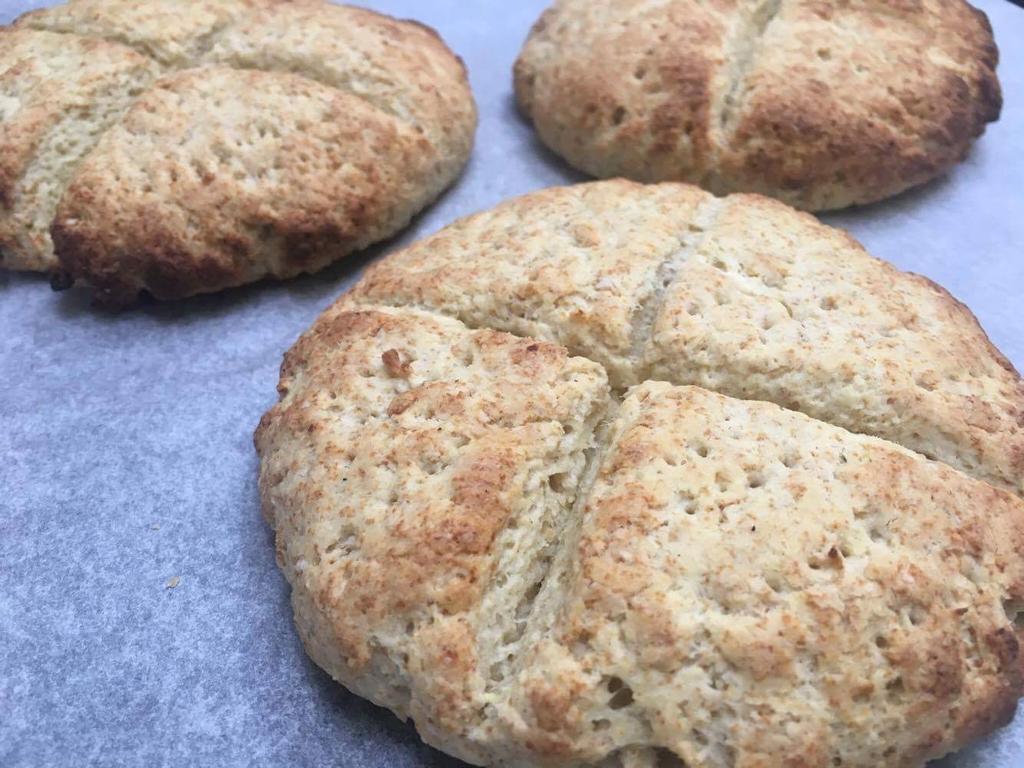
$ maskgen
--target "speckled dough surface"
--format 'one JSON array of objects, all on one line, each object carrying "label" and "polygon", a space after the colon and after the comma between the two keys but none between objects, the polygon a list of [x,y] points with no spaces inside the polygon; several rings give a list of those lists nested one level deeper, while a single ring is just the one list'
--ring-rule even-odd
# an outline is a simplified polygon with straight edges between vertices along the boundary
[{"label": "speckled dough surface", "polygon": [[851,238],[775,201],[747,194],[718,199],[691,185],[610,181],[544,190],[465,219],[379,262],[308,330],[284,359],[277,403],[263,418],[256,433],[263,512],[276,531],[277,561],[291,585],[296,624],[310,657],[351,690],[413,721],[426,742],[479,765],[727,768],[920,766],[1009,721],[1022,691],[1021,614],[1024,598],[1024,502],[1020,497],[1023,385],[966,309],[940,287],[871,257]]},{"label": "speckled dough surface", "polygon": [[746,191],[768,194],[808,210],[834,209],[881,199],[938,176],[963,157],[972,142],[1001,111],[1000,87],[995,72],[998,54],[986,16],[962,0],[857,0],[842,3],[804,0],[558,0],[537,21],[515,65],[515,86],[520,108],[533,121],[543,141],[579,169],[600,177],[624,176],[646,181],[677,180],[696,182],[718,193]]},{"label": "speckled dough surface", "polygon": [[5,267],[65,273],[92,285],[98,299],[109,304],[128,304],[143,290],[161,298],[175,298],[254,281],[264,276],[285,277],[314,270],[399,230],[457,176],[467,160],[477,119],[463,66],[431,29],[367,11],[317,0],[195,0],[181,1],[73,0],[66,5],[26,14],[0,33],[4,43],[0,59],[0,246]]}]

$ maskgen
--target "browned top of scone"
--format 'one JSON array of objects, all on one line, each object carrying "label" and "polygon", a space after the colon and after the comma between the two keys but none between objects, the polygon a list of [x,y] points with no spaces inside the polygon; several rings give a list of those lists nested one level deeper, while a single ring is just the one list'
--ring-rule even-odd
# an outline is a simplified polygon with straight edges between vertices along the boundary
[{"label": "browned top of scone", "polygon": [[104,136],[78,168],[59,205],[53,230],[54,242],[63,267],[76,276],[86,277],[104,300],[114,303],[129,301],[143,288],[161,299],[247,282],[268,274],[282,277],[318,268],[393,231],[409,217],[423,189],[432,183],[430,142],[411,127],[354,96],[298,75],[214,67],[181,71],[159,79]]},{"label": "browned top of scone", "polygon": [[285,356],[277,403],[262,419],[256,435],[263,509],[276,532],[278,562],[291,585],[296,625],[311,658],[351,690],[412,720],[427,743],[479,765],[641,768],[911,768],[949,752],[1008,721],[1023,690],[1020,646],[1024,598],[1024,384],[965,307],[932,282],[872,258],[849,236],[776,201],[747,193],[718,198],[691,185],[614,180],[534,192],[458,222],[372,266],[358,285],[324,313]]},{"label": "browned top of scone", "polygon": [[[144,62],[147,74],[125,84],[95,63],[85,70],[98,72],[76,94],[72,120],[35,122],[22,172],[45,182],[27,186],[42,200],[41,221],[32,260],[9,245],[8,263],[21,268],[60,269],[92,283],[99,299],[114,304],[128,303],[143,289],[165,299],[218,289],[271,275],[283,277],[317,269],[349,252],[394,233],[456,177],[469,155],[477,116],[463,66],[429,27],[321,0],[159,0],[143,3],[120,0],[72,0],[68,4],[27,14],[16,21],[14,35],[29,42],[0,74],[0,89],[15,88],[21,69],[71,68],[77,47],[103,45]],[[0,219],[17,233],[24,226],[17,212],[33,201],[14,193]],[[67,41],[66,51],[43,44],[54,39]],[[26,121],[20,110],[12,108],[11,119]]]},{"label": "browned top of scone", "polygon": [[686,180],[718,192],[751,191],[772,195],[801,208],[822,210],[875,201],[933,178],[960,160],[987,123],[998,118],[1002,99],[995,72],[998,56],[986,16],[962,0],[861,0],[840,4],[815,0],[670,0],[654,3],[641,0],[558,0],[535,25],[515,67],[515,88],[521,108],[532,119],[544,141],[578,167],[596,176],[626,176],[642,180]]},{"label": "browned top of scone", "polygon": [[1018,615],[1024,602],[1024,501],[884,440],[858,435],[768,403],[738,400],[696,387],[649,381],[632,388],[618,403],[601,368],[549,341],[468,326],[436,312],[342,301],[324,313],[285,358],[278,402],[262,420],[256,436],[264,512],[276,530],[278,562],[291,585],[297,625],[312,659],[352,690],[413,720],[426,741],[476,764],[720,768],[918,766],[1007,721],[1022,690]]}]

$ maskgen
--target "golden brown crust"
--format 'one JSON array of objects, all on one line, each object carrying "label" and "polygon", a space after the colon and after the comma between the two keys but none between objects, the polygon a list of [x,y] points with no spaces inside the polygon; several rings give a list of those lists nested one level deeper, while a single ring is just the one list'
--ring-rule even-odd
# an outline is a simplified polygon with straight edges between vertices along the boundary
[{"label": "golden brown crust", "polygon": [[131,47],[167,68],[181,69],[193,66],[209,45],[212,38],[241,15],[275,0],[180,0],[73,0],[63,4],[28,12],[15,20],[14,27],[72,34],[114,41]]},{"label": "golden brown crust", "polygon": [[778,202],[750,194],[718,198],[689,185],[611,181],[536,192],[464,220],[378,263],[306,333],[284,359],[279,402],[263,417],[256,435],[264,513],[276,532],[279,564],[291,584],[296,625],[311,657],[351,690],[413,721],[424,740],[470,763],[511,767],[692,768],[916,768],[1008,722],[1024,689],[1024,499],[992,484],[1021,493],[1024,384],[963,305],[934,283],[869,257],[852,238]]},{"label": "golden brown crust", "polygon": [[265,415],[256,434],[264,512],[277,532],[278,560],[292,587],[297,626],[312,658],[352,690],[413,720],[426,741],[472,763],[513,766],[654,766],[682,761],[693,768],[782,766],[874,768],[920,766],[1005,722],[1022,690],[1019,613],[1024,604],[1024,501],[882,440],[861,436],[770,404],[736,400],[698,388],[648,382],[632,389],[615,411],[600,367],[548,342],[467,327],[439,314],[342,302],[328,310],[285,357],[278,404]]},{"label": "golden brown crust", "polygon": [[[635,177],[646,181],[701,178],[711,166],[714,95],[726,87],[721,78],[729,56],[726,46],[731,23],[713,7],[666,3],[653,8],[642,0],[618,3],[611,18],[607,13],[581,12],[563,3],[554,5],[540,18],[514,68],[514,85],[521,110],[534,121],[542,139],[575,166],[595,175]],[[567,66],[556,65],[564,56]]]},{"label": "golden brown crust", "polygon": [[[943,755],[982,724],[1001,723],[1021,693],[1021,667],[1014,604],[1024,589],[1024,568],[1017,553],[1024,540],[1024,507],[1018,499],[878,440],[858,437],[770,405],[733,400],[696,388],[647,383],[631,391],[619,412],[571,554],[548,577],[561,585],[553,623],[527,629],[527,647],[512,704],[523,713],[518,739],[559,745],[578,761],[593,762],[626,743],[666,751],[692,766],[910,766]],[[571,689],[573,706],[557,706],[558,696]],[[991,564],[985,578],[977,568],[981,562]]]},{"label": "golden brown crust", "polygon": [[244,15],[216,36],[202,58],[205,63],[300,74],[359,97],[408,124],[431,143],[434,149],[430,156],[438,174],[450,174],[451,158],[468,158],[476,116],[463,62],[451,53],[436,31],[421,23],[394,19],[376,12],[352,6],[329,5],[326,9],[320,0],[306,0],[301,3],[273,0]]},{"label": "golden brown crust", "polygon": [[995,72],[998,55],[986,17],[962,0],[910,0],[896,4],[867,0],[838,5],[820,0],[761,0],[757,2],[673,0],[669,2],[558,0],[536,24],[515,66],[515,88],[521,108],[534,122],[542,139],[576,166],[602,178],[621,175],[646,181],[686,180],[720,193],[743,191],[766,193],[801,208],[823,210],[876,201],[935,177],[960,160],[988,122],[998,119],[1002,100]]},{"label": "golden brown crust", "polygon": [[[359,301],[424,306],[458,318],[473,327],[491,327],[522,335],[551,339],[605,365],[616,385],[636,383],[644,326],[650,324],[665,281],[662,266],[701,236],[700,224],[716,205],[709,195],[689,185],[664,185],[642,188],[635,184],[614,182],[538,191],[455,223],[436,234],[370,267],[352,295]],[[486,244],[486,258],[480,259],[480,243]]]},{"label": "golden brown crust", "polygon": [[[458,175],[470,152],[477,117],[463,66],[432,30],[369,11],[316,0],[154,0],[73,0],[65,5],[26,14],[15,23],[16,35],[82,40],[135,56],[154,72],[158,66],[169,73],[120,120],[141,89],[130,90],[117,106],[72,136],[82,171],[46,183],[53,197],[50,213],[62,202],[52,230],[62,271],[95,285],[97,298],[109,304],[128,304],[143,290],[165,299],[216,290],[271,275],[282,277],[313,270],[398,230]],[[247,122],[271,127],[272,138],[249,135],[239,121],[243,114]],[[244,89],[266,85],[267,93]],[[290,112],[293,99],[303,110]],[[90,109],[99,98],[89,93]]]}]

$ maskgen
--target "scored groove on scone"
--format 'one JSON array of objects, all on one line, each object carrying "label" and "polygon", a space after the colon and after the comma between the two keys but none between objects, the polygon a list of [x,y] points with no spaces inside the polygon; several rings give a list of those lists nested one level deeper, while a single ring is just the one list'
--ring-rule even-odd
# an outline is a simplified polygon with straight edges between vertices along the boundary
[{"label": "scored groove on scone", "polygon": [[17,27],[106,39],[131,47],[168,68],[177,69],[192,67],[212,43],[212,39],[241,14],[254,7],[253,3],[242,0],[197,0],[186,2],[179,0],[73,0],[67,3],[28,12],[14,21]]},{"label": "scored groove on scone", "polygon": [[[278,559],[293,585],[293,600],[308,651],[319,664],[363,696],[416,719],[424,731],[444,732],[456,721],[476,721],[478,712],[466,702],[481,696],[517,644],[570,512],[593,444],[596,425],[610,403],[606,379],[600,367],[547,342],[522,339],[491,330],[471,331],[457,321],[411,310],[340,306],[326,313],[289,354],[282,370],[282,400],[263,420],[257,438],[262,460],[260,485],[268,518],[278,532]],[[350,606],[341,619],[335,609]]]},{"label": "scored groove on scone", "polygon": [[[391,19],[371,11],[314,0],[253,3],[242,0],[219,0],[191,3],[188,18],[182,19],[180,0],[159,0],[142,4],[124,0],[72,0],[69,4],[27,13],[15,23],[29,28],[99,37],[125,44],[175,70],[211,65],[299,75],[358,97],[386,113],[407,122],[426,135],[441,156],[467,151],[470,138],[459,126],[470,118],[459,82],[465,74],[459,63],[449,57],[441,39],[430,28]],[[433,78],[433,86],[422,84],[425,77]],[[412,42],[431,52],[428,56]]]},{"label": "scored groove on scone", "polygon": [[472,327],[492,327],[522,335],[550,339],[605,366],[613,387],[623,388],[652,378],[701,386],[741,398],[767,400],[855,431],[886,438],[1018,494],[1024,491],[1024,385],[1011,364],[992,345],[970,312],[939,286],[871,257],[849,236],[769,199],[742,194],[718,200],[690,185],[640,185],[620,180],[539,191],[462,220],[372,266],[347,300],[377,304],[413,305],[456,317]]},{"label": "scored groove on scone", "polygon": [[[584,508],[597,477],[607,439],[603,434],[617,409],[617,400],[610,399],[588,419],[584,433],[590,446],[585,449],[583,466],[570,477],[558,478],[557,482],[573,489],[572,503],[557,510],[563,514],[552,522],[556,534],[545,538],[545,546],[535,550],[538,556],[530,578],[525,579],[530,588],[520,592],[519,601],[514,603],[508,600],[504,589],[490,589],[481,602],[480,615],[494,617],[498,626],[483,626],[480,645],[491,650],[485,654],[482,668],[486,670],[485,698],[493,705],[490,714],[494,714],[494,702],[500,701],[501,691],[513,683],[515,676],[521,672],[525,649],[529,647],[529,639],[534,638],[550,624],[565,579],[567,562],[579,540]],[[502,620],[512,604],[516,605],[511,636],[506,637]],[[502,558],[495,569],[496,574],[503,574],[517,563],[511,558]],[[499,552],[506,544],[500,538],[498,544]]]},{"label": "scored groove on scone", "polygon": [[[646,350],[662,312],[667,294],[676,280],[680,269],[699,251],[720,216],[725,202],[718,198],[706,197],[693,212],[692,218],[687,224],[687,232],[680,236],[680,247],[659,265],[655,274],[654,291],[642,300],[639,309],[634,315],[631,332],[631,355],[635,369],[642,369]],[[641,374],[637,373],[636,380],[641,380]]]},{"label": "scored groove on scone", "polygon": [[[965,2],[929,1],[901,8],[882,3],[822,14],[806,3],[785,0],[773,25],[762,40],[761,67],[747,79],[748,94],[743,115],[736,122],[719,160],[721,172],[712,189],[727,189],[720,179],[733,179],[731,188],[767,193],[775,182],[781,186],[780,199],[814,208],[833,208],[876,200],[931,179],[960,160],[988,122],[998,119],[1001,103],[996,70],[997,53],[986,17]],[[802,87],[787,89],[781,80],[799,70]],[[803,60],[799,69],[792,64],[797,56]],[[797,188],[802,182],[812,188],[804,192]],[[803,119],[787,120],[786,115],[803,115]]]},{"label": "scored groove on scone", "polygon": [[491,327],[520,335],[550,339],[605,366],[615,387],[641,382],[638,369],[644,340],[638,338],[660,301],[666,264],[671,264],[703,235],[696,230],[704,206],[714,207],[709,197],[691,186],[650,187],[640,205],[634,199],[608,194],[599,186],[583,185],[573,188],[543,191],[479,215],[466,218],[372,266],[350,295],[355,302],[420,306],[459,318],[471,327]]},{"label": "scored groove on scone", "polygon": [[722,146],[727,143],[729,134],[735,127],[734,116],[741,113],[743,100],[746,96],[746,77],[753,70],[769,26],[778,16],[781,9],[782,0],[761,0],[742,10],[726,42],[726,65],[728,79],[725,87],[718,89],[713,102],[711,132],[720,134],[714,146]]},{"label": "scored groove on scone", "polygon": [[[937,285],[871,258],[843,233],[791,213],[780,204],[747,196],[729,197],[715,232],[704,240],[702,250],[680,269],[650,341],[646,377],[706,387],[735,397],[768,400],[851,430],[883,437],[1019,494],[1024,488],[1024,386],[1010,363],[992,346],[969,311]],[[749,246],[752,242],[770,244],[770,252]]]},{"label": "scored groove on scone", "polygon": [[698,768],[781,764],[794,755],[808,765],[911,766],[946,752],[1007,720],[1021,691],[1018,614],[1024,601],[1024,501],[882,440],[854,434],[771,404],[736,400],[701,389],[654,382],[633,387],[616,409],[600,367],[548,342],[467,327],[457,320],[415,309],[341,303],[328,310],[285,357],[278,404],[263,418],[257,434],[263,507],[277,534],[278,561],[292,585],[297,625],[312,658],[357,693],[413,719],[425,740],[472,763],[511,765],[687,765]]},{"label": "scored groove on scone", "polygon": [[[468,153],[471,136],[458,126],[473,120],[459,84],[465,73],[460,62],[446,54],[444,44],[432,29],[413,24],[396,22],[356,7],[333,8],[331,13],[323,14],[318,3],[309,5],[276,3],[256,13],[246,15],[219,34],[203,60],[222,65],[298,74],[352,94],[410,125],[429,140],[440,163]],[[366,30],[366,34],[353,34],[354,29]]]}]

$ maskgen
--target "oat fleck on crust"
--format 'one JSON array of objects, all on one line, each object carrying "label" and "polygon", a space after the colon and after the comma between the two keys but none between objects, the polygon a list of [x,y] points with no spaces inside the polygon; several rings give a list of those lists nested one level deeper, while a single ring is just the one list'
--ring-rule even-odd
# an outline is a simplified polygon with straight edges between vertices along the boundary
[{"label": "oat fleck on crust", "polygon": [[995,72],[998,54],[986,16],[962,0],[860,0],[841,4],[816,0],[557,0],[536,23],[515,65],[515,88],[521,110],[533,121],[543,141],[577,167],[598,177],[624,176],[644,181],[676,180],[697,183],[717,193],[759,192],[808,210],[834,209],[879,200],[934,178],[961,160],[987,123],[999,118],[1002,96]]}]

